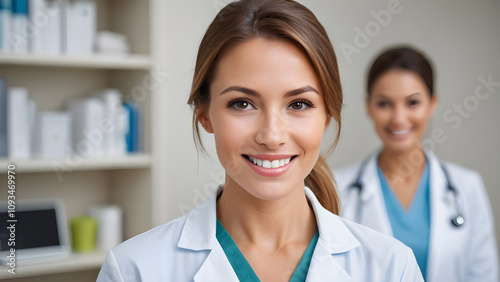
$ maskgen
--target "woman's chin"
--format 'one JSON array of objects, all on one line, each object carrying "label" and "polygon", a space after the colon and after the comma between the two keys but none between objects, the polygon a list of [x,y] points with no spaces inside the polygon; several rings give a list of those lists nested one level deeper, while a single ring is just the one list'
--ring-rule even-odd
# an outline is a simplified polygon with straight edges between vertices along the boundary
[{"label": "woman's chin", "polygon": [[392,140],[384,142],[384,149],[390,151],[394,153],[401,154],[408,153],[420,147],[418,145],[419,143],[420,142],[415,142],[411,140],[407,140],[401,141],[402,140],[395,141]]}]

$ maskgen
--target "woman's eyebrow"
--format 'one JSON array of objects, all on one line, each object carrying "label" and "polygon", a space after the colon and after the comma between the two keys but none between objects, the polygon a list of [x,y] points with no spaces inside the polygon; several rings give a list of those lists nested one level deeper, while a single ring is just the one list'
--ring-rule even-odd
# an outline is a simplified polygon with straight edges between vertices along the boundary
[{"label": "woman's eyebrow", "polygon": [[[221,95],[230,91],[235,91],[250,95],[259,97],[260,93],[254,90],[245,87],[237,86],[230,86],[221,92],[219,95]],[[300,88],[291,90],[287,92],[286,91],[285,97],[294,96],[307,92],[314,92],[318,94],[319,96],[319,91],[317,91],[314,87],[310,86],[305,86]]]},{"label": "woman's eyebrow", "polygon": [[253,96],[261,96],[259,95],[261,94],[256,91],[245,87],[237,86],[230,86],[221,92],[219,95],[221,95],[227,92],[231,91],[235,91],[240,92]]},{"label": "woman's eyebrow", "polygon": [[416,96],[418,96],[422,93],[418,92],[416,92],[411,94],[405,97],[408,98],[406,99],[412,98]]},{"label": "woman's eyebrow", "polygon": [[285,97],[293,96],[301,94],[307,92],[314,92],[318,94],[319,96],[319,91],[318,91],[313,87],[308,85],[300,88],[289,91],[285,94]]},{"label": "woman's eyebrow", "polygon": [[[413,97],[421,95],[421,93],[420,92],[417,92],[410,94],[403,98],[408,99],[409,99]],[[393,99],[389,97],[384,95],[385,94],[377,94],[373,95],[383,99],[391,100]]]}]

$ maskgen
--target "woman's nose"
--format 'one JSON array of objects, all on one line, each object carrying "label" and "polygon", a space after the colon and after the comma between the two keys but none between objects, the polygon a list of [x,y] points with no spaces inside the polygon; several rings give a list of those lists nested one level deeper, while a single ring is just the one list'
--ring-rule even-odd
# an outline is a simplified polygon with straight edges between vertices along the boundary
[{"label": "woman's nose", "polygon": [[393,109],[391,117],[391,121],[392,123],[397,125],[402,124],[404,123],[407,117],[407,113],[408,114],[406,110],[403,106],[398,105],[393,108]]},{"label": "woman's nose", "polygon": [[283,144],[287,141],[288,138],[286,121],[282,114],[274,113],[269,113],[263,115],[259,128],[255,137],[255,141],[259,144],[264,145],[270,149],[274,150],[279,148]]}]

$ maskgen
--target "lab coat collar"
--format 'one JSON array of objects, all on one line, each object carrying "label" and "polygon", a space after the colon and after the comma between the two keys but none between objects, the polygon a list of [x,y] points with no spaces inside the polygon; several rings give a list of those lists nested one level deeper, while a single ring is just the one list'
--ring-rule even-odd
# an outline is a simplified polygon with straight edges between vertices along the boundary
[{"label": "lab coat collar", "polygon": [[311,262],[306,280],[307,282],[320,281],[351,281],[351,278],[342,266],[335,262],[333,256],[339,255],[360,246],[360,243],[348,229],[339,217],[331,213],[322,206],[317,199],[312,191],[306,187],[305,189],[306,195],[313,208],[316,217],[319,234],[319,238],[312,257]]},{"label": "lab coat collar", "polygon": [[305,189],[306,195],[313,208],[316,218],[319,234],[319,241],[323,241],[325,250],[328,255],[343,253],[359,246],[360,245],[359,241],[355,238],[338,216],[333,214],[327,210],[321,205],[312,191],[307,186]]},{"label": "lab coat collar", "polygon": [[453,195],[447,191],[447,181],[439,160],[432,152],[426,152],[427,158],[429,162],[430,180],[429,178],[430,188],[430,197],[431,223],[429,241],[429,249],[426,278],[433,281],[437,279],[440,269],[437,269],[433,266],[438,265],[438,261],[445,261],[447,254],[442,251],[453,247],[453,241],[447,236],[443,236],[443,234],[450,234],[451,225],[450,220],[452,213],[454,212]]},{"label": "lab coat collar", "polygon": [[[377,164],[378,159],[381,149],[375,152],[371,155],[365,160],[366,164],[364,170],[361,180],[363,187],[363,192],[361,198],[362,201],[365,202],[369,200],[373,197],[378,196],[378,192],[381,191],[381,188],[377,170],[378,162]],[[444,174],[441,168],[439,159],[435,156],[433,152],[425,150],[424,152],[429,163],[429,169],[432,173],[430,180],[431,185],[441,185],[446,182]],[[437,195],[431,195],[438,199],[444,199],[446,193],[437,193]],[[443,192],[442,189],[438,192]]]},{"label": "lab coat collar", "polygon": [[212,194],[207,200],[193,210],[188,214],[177,246],[181,248],[197,251],[204,250],[211,250],[217,241],[216,236],[216,203],[217,197],[224,187],[220,186],[216,193]]},{"label": "lab coat collar", "polygon": [[[192,211],[187,217],[177,247],[197,251],[210,250],[209,255],[198,271],[194,278],[195,281],[206,281],[207,277],[212,281],[238,281],[236,275],[216,238],[216,205],[217,195],[223,190],[222,185],[210,198],[201,205]],[[343,268],[334,261],[331,255],[340,254],[346,252],[360,246],[359,242],[349,230],[338,216],[331,213],[322,206],[309,188],[305,187],[305,193],[315,213],[319,232],[319,238],[312,259],[308,276],[306,281],[320,281],[327,277],[336,281],[348,281],[350,277]]]},{"label": "lab coat collar", "polygon": [[[363,169],[361,177],[362,188],[361,192],[359,205],[361,205],[365,211],[362,218],[355,220],[360,220],[363,224],[380,232],[393,237],[393,232],[390,223],[385,204],[381,186],[377,170],[378,163],[378,157],[380,153],[380,149],[371,155],[366,159],[364,168],[359,169]],[[365,213],[370,210],[369,214]]]},{"label": "lab coat collar", "polygon": [[220,186],[216,193],[212,194],[206,201],[188,214],[177,245],[180,248],[196,251],[201,251],[206,250],[210,251],[207,257],[194,277],[194,281],[198,282],[207,281],[239,281],[223,250],[216,238],[216,205],[217,197],[224,187]]},{"label": "lab coat collar", "polygon": [[378,180],[377,165],[377,161],[379,153],[380,155],[380,150],[369,156],[361,166],[365,165],[363,173],[361,177],[361,182],[363,186],[363,190],[361,194],[361,202],[365,202],[370,200],[377,196],[381,190],[380,181],[373,181]]}]

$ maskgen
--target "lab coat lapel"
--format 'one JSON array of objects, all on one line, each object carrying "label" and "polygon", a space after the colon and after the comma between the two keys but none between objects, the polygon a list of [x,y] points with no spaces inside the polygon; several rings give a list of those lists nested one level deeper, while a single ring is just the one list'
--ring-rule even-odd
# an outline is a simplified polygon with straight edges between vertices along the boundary
[{"label": "lab coat lapel", "polygon": [[449,245],[454,244],[454,240],[448,236],[452,227],[450,221],[453,211],[453,199],[451,193],[447,193],[447,181],[439,162],[438,158],[431,152],[426,153],[429,162],[430,172],[430,199],[431,221],[429,244],[429,250],[427,266],[427,280],[432,281],[439,281],[439,278],[438,274],[443,275],[445,270],[439,267],[445,256],[445,250],[454,247]]},{"label": "lab coat lapel", "polygon": [[393,237],[393,233],[387,212],[377,171],[377,162],[379,151],[370,156],[362,176],[361,182],[363,185],[361,196],[361,221],[360,223],[382,233]]},{"label": "lab coat lapel", "polygon": [[217,193],[215,193],[201,205],[188,214],[177,247],[189,250],[198,251],[209,250],[210,252],[194,277],[194,281],[199,282],[208,281],[239,281],[216,237],[216,203],[217,195],[224,188],[220,187]]},{"label": "lab coat lapel", "polygon": [[332,214],[322,207],[312,191],[308,188],[305,188],[306,195],[315,213],[319,234],[319,238],[312,257],[306,281],[314,282],[319,281],[350,281],[351,278],[342,266],[336,262],[336,256],[349,251],[359,246],[359,242],[352,234],[338,216]]},{"label": "lab coat lapel", "polygon": [[239,281],[223,250],[221,246],[217,242],[214,246],[209,255],[194,277],[194,281],[199,282],[226,281],[230,282],[233,281]]},{"label": "lab coat lapel", "polygon": [[334,259],[327,246],[325,246],[323,241],[318,240],[318,242],[312,257],[311,262],[306,280],[306,282],[329,281],[336,281],[340,282],[345,281],[351,281],[351,277],[347,273],[344,268],[339,265]]}]

